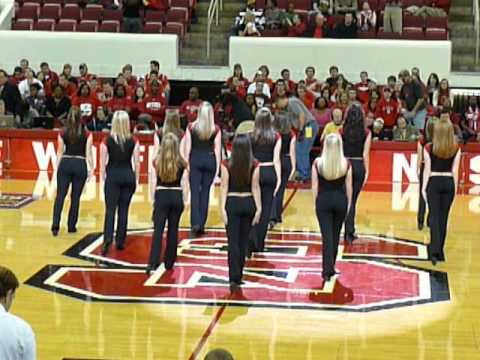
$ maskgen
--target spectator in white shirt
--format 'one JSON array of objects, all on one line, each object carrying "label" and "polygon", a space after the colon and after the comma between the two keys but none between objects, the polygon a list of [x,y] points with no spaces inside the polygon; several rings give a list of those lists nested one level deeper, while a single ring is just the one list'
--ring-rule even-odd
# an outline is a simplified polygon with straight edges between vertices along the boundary
[{"label": "spectator in white shirt", "polygon": [[26,76],[25,80],[21,81],[18,85],[18,88],[21,95],[23,99],[26,99],[30,94],[30,86],[33,84],[38,84],[40,87],[39,95],[43,95],[43,83],[39,80],[34,77],[34,73],[31,69],[27,69],[25,74]]},{"label": "spectator in white shirt", "polygon": [[369,31],[370,29],[374,29],[376,26],[376,15],[375,11],[372,11],[368,2],[366,1],[365,1],[362,6],[362,11],[360,11],[357,15],[357,25],[359,30],[362,31]]},{"label": "spectator in white shirt", "polygon": [[31,327],[23,320],[16,316],[9,313],[15,294],[15,292],[19,285],[18,280],[11,270],[4,267],[0,266],[0,359],[5,360],[36,360],[36,354],[35,338]]},{"label": "spectator in white shirt", "polygon": [[248,86],[247,90],[247,94],[254,94],[256,91],[257,87],[256,83],[258,82],[262,82],[263,84],[263,93],[266,97],[271,98],[271,95],[270,88],[266,82],[265,81],[265,76],[263,72],[262,71],[258,71],[253,82]]}]

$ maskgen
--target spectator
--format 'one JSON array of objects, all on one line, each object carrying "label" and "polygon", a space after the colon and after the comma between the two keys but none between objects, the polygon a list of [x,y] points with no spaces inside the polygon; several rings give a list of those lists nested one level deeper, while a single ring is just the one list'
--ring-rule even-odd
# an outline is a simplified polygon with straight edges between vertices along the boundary
[{"label": "spectator", "polygon": [[241,122],[252,119],[251,109],[242,99],[237,97],[227,86],[221,89],[221,94],[215,106],[215,113],[216,122],[224,129],[228,129],[233,136],[233,132]]},{"label": "spectator", "polygon": [[264,14],[263,16],[263,11],[256,11],[254,7],[255,3],[249,5],[245,11],[239,13],[235,20],[234,24],[231,30],[231,35],[239,35],[240,32],[245,30],[248,23],[253,23],[258,31],[262,31],[264,29],[265,19]]},{"label": "spectator", "polygon": [[71,102],[69,98],[65,95],[62,85],[58,84],[53,86],[52,95],[48,96],[46,100],[46,104],[47,116],[51,117],[58,121],[63,126],[66,119],[71,106]]},{"label": "spectator", "polygon": [[378,106],[378,102],[377,98],[370,98],[367,104],[365,104],[363,108],[365,125],[367,128],[372,129],[373,124],[377,110]]},{"label": "spectator", "polygon": [[93,74],[89,73],[89,70],[87,64],[83,63],[79,65],[79,71],[80,75],[78,79],[78,82],[90,82],[94,76]]},{"label": "spectator", "polygon": [[33,71],[31,69],[27,69],[25,75],[25,80],[21,81],[18,85],[18,88],[21,95],[23,99],[26,99],[30,94],[30,85],[34,84],[38,84],[40,87],[40,91],[43,95],[43,86],[42,82],[35,78],[34,75]]},{"label": "spectator", "polygon": [[360,74],[360,82],[354,85],[354,87],[356,90],[357,97],[359,101],[363,104],[367,103],[369,99],[370,86],[368,77],[368,73],[366,71],[362,71]]},{"label": "spectator", "polygon": [[256,84],[256,88],[254,94],[255,102],[257,106],[257,108],[266,107],[270,107],[270,97],[266,96],[263,92],[264,84],[260,81],[258,81],[254,84]]},{"label": "spectator", "polygon": [[289,2],[287,7],[287,11],[284,13],[283,20],[283,26],[287,28],[288,28],[294,24],[295,16],[297,15],[295,11],[295,5],[293,2]]},{"label": "spectator", "polygon": [[[123,16],[122,31],[125,33],[139,33],[141,28],[140,12],[141,4],[141,0],[123,0]],[[157,4],[157,0],[147,1],[149,0],[144,0],[145,5],[149,8],[153,8]],[[158,1],[159,4],[164,2]]]},{"label": "spectator", "polygon": [[461,127],[461,117],[459,113],[454,112],[452,107],[451,104],[450,98],[444,98],[444,101],[442,105],[442,109],[440,113],[440,117],[449,115],[448,116],[453,126],[455,135],[457,138],[459,143],[464,142],[463,133]]},{"label": "spectator", "polygon": [[290,71],[287,69],[283,69],[281,72],[281,77],[283,80],[286,88],[286,92],[289,94],[291,94],[295,92],[297,86],[295,82],[290,79]]},{"label": "spectator", "polygon": [[95,116],[93,116],[91,121],[87,123],[87,129],[90,131],[103,131],[105,132],[110,130],[111,128],[111,117],[108,117],[105,110],[103,106],[98,106],[95,113]]},{"label": "spectator", "polygon": [[270,90],[272,90],[274,86],[273,80],[270,78],[269,77],[270,72],[268,66],[266,65],[261,65],[258,70],[262,73],[262,78],[265,83],[269,86]]},{"label": "spectator", "polygon": [[72,104],[73,108],[80,110],[81,120],[83,124],[87,124],[92,121],[96,113],[97,108],[99,104],[96,96],[92,93],[90,88],[87,83],[81,83],[79,87],[77,92],[77,96],[73,99]]},{"label": "spectator", "polygon": [[347,91],[348,101],[349,105],[350,105],[355,102],[358,101],[357,96],[357,91],[355,87],[349,87]]},{"label": "spectator", "polygon": [[77,82],[74,83],[68,80],[64,74],[59,75],[59,84],[64,92],[65,95],[71,99],[75,96],[77,92],[77,88],[75,84]]},{"label": "spectator", "polygon": [[306,26],[301,17],[297,14],[296,14],[293,19],[293,24],[288,27],[288,31],[287,36],[292,37],[299,37],[303,36],[306,30]]},{"label": "spectator", "polygon": [[376,12],[372,10],[371,11],[370,4],[366,0],[362,5],[362,11],[360,11],[357,15],[357,24],[358,30],[362,32],[366,32],[372,29],[376,29]]},{"label": "spectator", "polygon": [[131,64],[126,64],[122,69],[122,73],[125,80],[127,84],[127,86],[131,88],[132,89],[136,89],[136,88],[138,85],[138,81],[136,77],[136,76],[133,75],[133,68]]},{"label": "spectator", "polygon": [[64,64],[62,72],[60,75],[61,76],[63,75],[67,80],[76,86],[77,84],[77,80],[72,74],[72,66],[69,64]]},{"label": "spectator", "polygon": [[347,107],[350,105],[347,91],[342,90],[338,90],[336,94],[336,99],[335,108],[341,109],[342,113],[347,109]]},{"label": "spectator", "polygon": [[245,101],[246,105],[249,107],[251,114],[251,118],[254,119],[258,108],[256,103],[254,94],[249,94],[245,97]]},{"label": "spectator", "polygon": [[26,70],[31,68],[29,66],[29,61],[26,59],[21,59],[19,63],[20,66],[24,75],[26,74]]},{"label": "spectator", "polygon": [[281,28],[283,15],[284,11],[277,6],[277,0],[267,0],[265,9],[264,13],[265,19],[265,29],[276,30]]},{"label": "spectator", "polygon": [[392,133],[384,130],[384,123],[383,119],[379,118],[374,121],[372,129],[372,140],[375,141],[381,140],[379,141],[391,140],[391,137]]},{"label": "spectator", "polygon": [[308,66],[307,68],[306,66],[305,73],[306,77],[305,78],[305,85],[309,88],[313,87],[313,89],[317,87],[318,81],[315,77],[315,68],[312,66]]},{"label": "spectator", "polygon": [[234,360],[233,356],[227,351],[223,349],[215,349],[208,352],[205,357],[204,360]]},{"label": "spectator", "polygon": [[171,90],[169,81],[166,75],[160,72],[160,66],[159,62],[155,60],[150,60],[150,76],[146,75],[145,79],[146,83],[145,89],[148,90],[151,83],[155,78],[159,82],[160,88],[160,92],[164,94],[165,98],[168,99]]},{"label": "spectator", "polygon": [[265,83],[266,79],[264,74],[262,71],[258,71],[255,76],[254,81],[249,85],[247,90],[247,94],[252,94],[256,92],[257,86],[257,82],[258,82],[262,83],[263,89],[262,91],[265,96],[270,99],[271,97],[270,87]]},{"label": "spectator", "polygon": [[[426,5],[420,7],[416,5],[409,6],[409,7],[405,9],[405,12],[415,16],[430,17],[445,17],[447,16],[447,12],[443,8],[439,7],[437,7],[436,1],[432,1],[432,6]],[[448,3],[449,7],[450,3]]]},{"label": "spectator", "polygon": [[144,99],[146,95],[145,91],[143,86],[138,86],[135,90],[134,94],[132,99],[130,116],[132,120],[137,120],[140,114],[145,113],[144,103]]},{"label": "spectator", "polygon": [[412,125],[408,123],[404,116],[400,116],[397,120],[397,126],[393,130],[393,141],[402,141],[413,142],[417,141],[419,134],[418,129]]},{"label": "spectator", "polygon": [[189,91],[189,98],[182,103],[179,110],[179,115],[181,119],[182,128],[186,128],[186,126],[196,120],[199,108],[202,101],[199,97],[199,91],[197,87],[191,87]]},{"label": "spectator", "polygon": [[332,113],[331,109],[328,106],[328,100],[322,97],[319,97],[315,99],[314,108],[312,111],[312,113],[319,126],[319,128],[323,128],[331,121]]},{"label": "spectator", "polygon": [[480,141],[480,110],[476,96],[470,96],[469,101],[464,113],[464,119],[462,122],[463,139],[466,141],[473,140]]},{"label": "spectator", "polygon": [[437,106],[433,103],[434,93],[438,91],[439,87],[439,78],[437,74],[435,73],[431,73],[428,78],[427,81],[427,87],[428,97],[429,103],[433,105],[433,106]]},{"label": "spectator", "polygon": [[285,81],[281,79],[279,79],[275,84],[275,88],[272,97],[272,101],[277,101],[275,100],[279,97],[282,97],[289,96],[289,95],[286,88]]},{"label": "spectator", "polygon": [[45,98],[40,93],[41,87],[36,83],[30,84],[30,94],[25,101],[28,107],[27,113],[25,116],[23,125],[29,128],[34,125],[34,119],[41,116],[45,116],[46,112]]},{"label": "spectator", "polygon": [[240,36],[244,36],[253,37],[251,36],[259,37],[262,35],[261,34],[256,27],[254,22],[247,22],[243,30],[240,30],[238,34]]},{"label": "spectator", "polygon": [[321,142],[328,135],[332,133],[338,133],[341,128],[343,127],[343,115],[341,110],[339,109],[334,109],[332,112],[332,121],[331,121],[325,126],[321,136]]},{"label": "spectator", "polygon": [[403,102],[402,107],[402,114],[408,122],[413,123],[417,130],[423,130],[425,125],[426,109],[424,98],[420,83],[414,80],[407,69],[402,72],[404,82],[400,94],[400,98]]},{"label": "spectator", "polygon": [[37,78],[42,82],[44,90],[44,95],[47,96],[51,95],[52,88],[53,84],[54,84],[58,83],[59,79],[58,80],[58,75],[50,69],[48,63],[44,62],[43,61],[40,65],[40,71],[37,75]]},{"label": "spectator", "polygon": [[444,102],[447,98],[453,101],[452,96],[452,95],[450,91],[449,84],[448,80],[444,78],[440,82],[438,89],[433,93],[433,98],[432,105],[440,109],[441,111]]},{"label": "spectator", "polygon": [[321,13],[324,17],[325,18],[329,17],[332,13],[332,8],[331,10],[330,2],[327,0],[314,0],[313,3],[313,9],[314,13]]},{"label": "spectator", "polygon": [[296,96],[301,100],[308,110],[312,110],[314,101],[314,97],[311,92],[309,92],[304,84],[299,84],[297,87],[297,91]]},{"label": "spectator", "polygon": [[36,348],[35,337],[31,327],[23,320],[16,316],[9,313],[14,299],[16,291],[19,286],[19,281],[12,271],[0,265],[0,355],[0,359],[9,359],[36,360]]},{"label": "spectator", "polygon": [[385,87],[383,91],[383,98],[379,102],[376,109],[375,117],[384,120],[384,127],[390,130],[392,130],[396,122],[398,116],[399,106],[398,102],[392,97],[392,92],[389,87]]},{"label": "spectator", "polygon": [[384,32],[402,33],[402,13],[401,0],[386,0],[383,18]]},{"label": "spectator", "polygon": [[330,89],[332,89],[336,88],[338,78],[339,74],[339,70],[337,66],[333,65],[329,68],[329,71],[330,77],[326,79],[326,83],[329,85]]},{"label": "spectator", "polygon": [[14,115],[16,119],[17,124],[20,124],[23,117],[22,99],[19,90],[17,86],[11,84],[8,80],[8,75],[5,71],[0,69],[0,100],[4,102],[5,114],[10,115]]},{"label": "spectator", "polygon": [[233,75],[226,80],[226,84],[235,92],[238,97],[243,98],[244,98],[247,92],[248,83],[248,79],[243,76],[243,72],[242,68],[240,64],[235,64],[234,66]]},{"label": "spectator", "polygon": [[108,80],[102,83],[102,90],[97,93],[97,98],[100,103],[105,106],[107,106],[109,101],[114,97],[114,89],[110,80]]},{"label": "spectator", "polygon": [[123,110],[129,113],[131,110],[131,98],[127,95],[127,91],[125,85],[117,84],[114,89],[114,97],[109,100],[107,104],[108,114],[112,116],[115,111]]},{"label": "spectator", "polygon": [[25,77],[21,67],[20,66],[16,66],[14,69],[14,73],[10,79],[10,83],[16,86],[18,86],[19,83],[25,79]]},{"label": "spectator", "polygon": [[149,128],[152,129],[163,122],[165,116],[166,106],[167,105],[166,100],[162,93],[160,91],[160,85],[155,79],[151,84],[150,89],[150,93],[145,97],[144,102],[144,107],[147,115],[149,115],[149,124],[143,124],[145,125],[149,125]]},{"label": "spectator", "polygon": [[354,13],[358,10],[358,5],[357,0],[335,0],[335,13],[339,14]]},{"label": "spectator", "polygon": [[357,37],[357,25],[352,13],[348,11],[344,16],[344,21],[340,24],[336,24],[332,32],[334,38],[345,39],[353,39]]},{"label": "spectator", "polygon": [[311,36],[314,38],[319,38],[317,39],[329,37],[329,32],[325,17],[322,13],[317,13],[315,16],[314,23]]}]

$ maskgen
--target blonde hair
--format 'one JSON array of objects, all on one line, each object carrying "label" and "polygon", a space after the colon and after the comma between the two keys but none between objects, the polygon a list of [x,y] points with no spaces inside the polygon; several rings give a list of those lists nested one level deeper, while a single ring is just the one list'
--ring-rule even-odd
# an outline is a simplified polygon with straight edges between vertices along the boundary
[{"label": "blonde hair", "polygon": [[122,110],[115,111],[113,115],[112,121],[111,136],[118,144],[122,146],[131,136],[130,125],[130,121],[129,116],[127,112]]},{"label": "blonde hair", "polygon": [[211,104],[207,102],[202,102],[199,108],[197,118],[193,126],[193,129],[198,136],[202,140],[206,140],[210,138],[213,133],[215,128],[214,121],[214,114],[213,109]]},{"label": "blonde hair", "polygon": [[320,174],[327,180],[334,180],[339,178],[345,175],[347,171],[348,165],[346,158],[344,157],[342,140],[338,134],[333,133],[328,135],[327,135],[324,141],[321,157],[317,163],[317,167]]},{"label": "blonde hair", "polygon": [[169,133],[173,133],[174,134],[178,137],[180,138],[183,134],[180,123],[180,117],[178,111],[168,111],[166,115],[166,116],[162,130],[162,137]]},{"label": "blonde hair", "polygon": [[433,144],[432,151],[434,155],[442,159],[448,159],[454,156],[458,149],[458,145],[455,139],[453,126],[450,120],[442,116],[439,120],[435,122],[433,136]]},{"label": "blonde hair", "polygon": [[177,174],[179,169],[181,165],[184,165],[179,150],[179,142],[178,138],[175,134],[171,133],[167,133],[163,138],[158,151],[155,162],[155,166],[157,173],[158,177],[164,182],[174,182],[177,178]]}]

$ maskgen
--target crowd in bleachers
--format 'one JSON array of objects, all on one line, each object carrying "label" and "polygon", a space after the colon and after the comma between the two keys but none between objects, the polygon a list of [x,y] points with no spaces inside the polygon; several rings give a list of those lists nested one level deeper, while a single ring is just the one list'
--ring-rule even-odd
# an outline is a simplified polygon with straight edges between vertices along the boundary
[{"label": "crowd in bleachers", "polygon": [[[324,80],[316,77],[314,67],[306,67],[305,78],[298,81],[291,80],[289,69],[283,69],[278,80],[274,81],[266,65],[261,66],[252,80],[244,76],[241,65],[237,64],[214,104],[216,120],[226,134],[233,132],[240,122],[253,119],[258,108],[269,107],[275,112],[281,111],[281,101],[288,97],[296,97],[315,118],[319,137],[336,130],[341,126],[345,110],[354,102],[361,103],[365,116],[365,126],[373,131],[374,139],[384,140],[415,141],[423,129],[427,118],[447,114],[454,124],[459,141],[480,141],[480,108],[477,97],[471,96],[465,108],[459,112],[453,112],[453,96],[447,79],[440,79],[434,72],[423,81],[419,69],[403,70],[397,75],[390,75],[384,85],[368,76],[366,71],[362,71],[358,79],[346,79],[335,65],[329,69],[330,76]],[[102,79],[90,73],[86,64],[80,64],[78,76],[72,76],[72,66],[66,64],[58,75],[46,63],[42,63],[38,72],[33,70],[25,58],[14,70],[12,75],[0,69],[0,116],[12,115],[16,127],[24,128],[39,127],[61,127],[70,108],[79,108],[82,117],[82,121],[89,130],[96,131],[109,130],[112,113],[117,110],[126,110],[130,115],[133,127],[138,130],[152,130],[161,126],[167,116],[175,116],[185,126],[196,119],[197,110],[202,101],[197,87],[190,88],[188,98],[178,107],[169,106],[170,85],[167,77],[160,72],[158,61],[151,61],[149,73],[139,77],[135,76],[131,65],[126,64],[115,79]]]},{"label": "crowd in bleachers", "polygon": [[232,31],[232,35],[278,37],[282,36],[297,37],[330,38],[383,38],[387,39],[436,40],[446,40],[448,36],[448,21],[447,17],[450,6],[450,0],[410,0],[406,1],[388,0],[368,0],[364,1],[350,0],[258,0],[248,2],[248,6],[237,15]]}]

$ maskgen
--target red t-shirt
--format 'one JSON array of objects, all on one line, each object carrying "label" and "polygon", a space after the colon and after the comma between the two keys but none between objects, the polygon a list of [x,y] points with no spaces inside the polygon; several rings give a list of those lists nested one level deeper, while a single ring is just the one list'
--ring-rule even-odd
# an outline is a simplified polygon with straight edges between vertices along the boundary
[{"label": "red t-shirt", "polygon": [[113,97],[108,101],[107,105],[108,111],[112,113],[119,110],[123,110],[129,112],[130,112],[131,108],[131,99],[128,97]]},{"label": "red t-shirt", "polygon": [[357,97],[359,101],[363,104],[364,104],[368,103],[369,97],[369,88],[367,83],[362,83],[362,82],[355,84],[355,86],[354,86],[357,92]]},{"label": "red t-shirt", "polygon": [[194,101],[189,100],[185,100],[181,105],[180,110],[179,110],[181,115],[185,116],[188,122],[192,122],[196,120],[197,115],[199,107],[202,102],[202,100],[198,99]]},{"label": "red t-shirt", "polygon": [[148,0],[148,4],[147,7],[148,9],[152,9],[160,11],[164,11],[168,10],[169,6],[169,4],[168,0]]},{"label": "red t-shirt", "polygon": [[315,100],[313,94],[308,91],[306,91],[304,97],[302,98],[300,98],[306,107],[310,110],[313,108],[314,100]]},{"label": "red t-shirt", "polygon": [[165,97],[161,94],[154,95],[148,94],[143,101],[143,106],[147,114],[151,115],[154,121],[163,121],[165,116],[166,106],[166,101]]},{"label": "red t-shirt", "polygon": [[385,99],[381,99],[377,104],[376,108],[375,117],[381,117],[384,121],[384,127],[392,127],[395,125],[398,115],[398,103],[395,99],[391,99],[387,102]]},{"label": "red t-shirt", "polygon": [[73,98],[72,103],[73,106],[78,107],[81,115],[81,121],[85,124],[91,121],[95,115],[99,104],[96,98],[92,96],[85,97],[81,96],[76,96],[78,97]]},{"label": "red t-shirt", "polygon": [[313,38],[323,38],[323,29],[324,28],[316,26],[314,31]]}]

